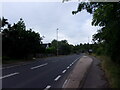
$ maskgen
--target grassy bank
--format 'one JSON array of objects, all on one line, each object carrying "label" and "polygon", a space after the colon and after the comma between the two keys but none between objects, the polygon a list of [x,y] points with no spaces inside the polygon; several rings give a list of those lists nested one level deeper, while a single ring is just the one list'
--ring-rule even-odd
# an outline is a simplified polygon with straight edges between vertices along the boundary
[{"label": "grassy bank", "polygon": [[110,61],[110,58],[106,56],[96,56],[102,61],[101,65],[102,64],[103,71],[104,70],[109,82],[111,88],[120,88],[120,65],[113,63],[111,59]]}]

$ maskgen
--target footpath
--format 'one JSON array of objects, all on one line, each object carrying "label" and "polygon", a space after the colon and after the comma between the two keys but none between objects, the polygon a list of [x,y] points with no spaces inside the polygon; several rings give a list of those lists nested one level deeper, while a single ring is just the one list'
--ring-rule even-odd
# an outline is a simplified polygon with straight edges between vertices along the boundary
[{"label": "footpath", "polygon": [[105,77],[104,72],[101,68],[100,65],[100,60],[99,60],[94,57],[92,57],[84,55],[76,64],[76,65],[71,73],[68,77],[66,81],[68,81],[64,84],[63,88],[65,89],[66,88],[107,88],[108,83]]}]

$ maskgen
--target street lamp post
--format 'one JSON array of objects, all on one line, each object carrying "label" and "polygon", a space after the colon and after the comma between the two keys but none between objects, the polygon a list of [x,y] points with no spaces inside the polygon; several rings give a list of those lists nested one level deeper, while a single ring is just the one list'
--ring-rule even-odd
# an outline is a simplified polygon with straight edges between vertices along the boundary
[{"label": "street lamp post", "polygon": [[57,39],[57,57],[58,55],[58,28],[56,29]]},{"label": "street lamp post", "polygon": [[89,36],[88,38],[88,45],[89,43]]}]

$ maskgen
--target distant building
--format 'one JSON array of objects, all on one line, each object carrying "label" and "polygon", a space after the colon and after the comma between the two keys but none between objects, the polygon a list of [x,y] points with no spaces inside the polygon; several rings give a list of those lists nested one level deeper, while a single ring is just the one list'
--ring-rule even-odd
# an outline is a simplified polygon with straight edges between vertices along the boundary
[{"label": "distant building", "polygon": [[51,43],[45,43],[40,45],[44,46],[43,47],[47,49],[48,48],[51,46]]}]

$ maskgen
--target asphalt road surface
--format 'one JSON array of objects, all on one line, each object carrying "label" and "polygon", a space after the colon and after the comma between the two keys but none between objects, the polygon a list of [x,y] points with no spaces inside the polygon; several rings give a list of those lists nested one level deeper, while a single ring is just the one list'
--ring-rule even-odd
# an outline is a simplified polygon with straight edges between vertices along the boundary
[{"label": "asphalt road surface", "polygon": [[78,55],[74,54],[74,55],[61,56],[57,57],[52,57],[40,59],[35,60],[37,61],[27,63],[20,65],[11,66],[3,68],[2,69],[2,77],[0,77],[1,80],[2,78],[2,88],[41,88],[45,89],[54,88],[63,88],[61,87],[65,84],[67,76],[69,75],[71,70],[72,70],[76,63],[82,55]]}]

